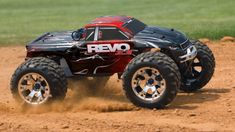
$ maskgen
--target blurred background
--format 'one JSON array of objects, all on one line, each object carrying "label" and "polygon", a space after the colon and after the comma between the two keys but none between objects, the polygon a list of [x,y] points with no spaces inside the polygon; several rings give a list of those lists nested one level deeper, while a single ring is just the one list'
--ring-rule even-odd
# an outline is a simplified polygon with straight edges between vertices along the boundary
[{"label": "blurred background", "polygon": [[219,39],[224,36],[235,36],[235,0],[137,0],[64,0],[0,0],[0,45],[18,45],[27,43],[36,37],[46,32],[52,31],[75,30],[83,26],[96,17],[108,15],[126,15],[133,16],[149,25],[156,25],[164,27],[174,28],[182,31],[192,38],[207,38],[215,40]]}]

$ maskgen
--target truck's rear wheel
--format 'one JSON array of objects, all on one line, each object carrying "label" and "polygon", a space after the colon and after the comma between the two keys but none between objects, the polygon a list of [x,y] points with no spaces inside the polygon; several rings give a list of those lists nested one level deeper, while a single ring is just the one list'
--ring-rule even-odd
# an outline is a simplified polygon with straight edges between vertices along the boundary
[{"label": "truck's rear wheel", "polygon": [[130,64],[129,64],[124,72],[122,77],[123,81],[123,87],[126,95],[129,100],[133,103],[138,106],[150,108],[163,108],[171,102],[172,102],[176,95],[177,91],[180,86],[180,74],[177,66],[171,58],[164,54],[159,52],[147,52],[142,54],[141,54],[134,58]]},{"label": "truck's rear wheel", "polygon": [[208,47],[208,46],[204,44],[199,41],[192,41],[193,45],[194,44],[197,49],[197,55],[193,61],[190,68],[192,73],[191,75],[186,77],[182,77],[182,85],[180,89],[186,92],[190,92],[195,91],[202,88],[210,81],[214,72],[215,64],[215,60],[214,56],[212,52]]},{"label": "truck's rear wheel", "polygon": [[67,81],[64,73],[60,66],[52,60],[45,58],[41,57],[37,57],[28,60],[21,64],[16,70],[11,79],[11,91],[13,95],[17,102],[24,102],[27,104],[31,105],[40,104],[44,104],[54,100],[62,100],[66,96],[67,88]]}]

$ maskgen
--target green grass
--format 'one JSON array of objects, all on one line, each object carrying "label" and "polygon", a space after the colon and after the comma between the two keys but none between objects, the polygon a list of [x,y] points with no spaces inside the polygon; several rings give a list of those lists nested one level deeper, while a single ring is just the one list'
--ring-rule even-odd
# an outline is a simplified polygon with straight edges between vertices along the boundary
[{"label": "green grass", "polygon": [[111,15],[128,15],[133,16],[143,21],[149,25],[157,25],[167,27],[172,27],[182,31],[192,38],[197,38],[206,37],[212,39],[218,39],[225,35],[235,36],[235,0],[158,0],[86,0],[0,0],[0,45],[19,44],[23,44],[46,32],[50,31],[69,30],[74,30],[82,26],[98,16]]}]

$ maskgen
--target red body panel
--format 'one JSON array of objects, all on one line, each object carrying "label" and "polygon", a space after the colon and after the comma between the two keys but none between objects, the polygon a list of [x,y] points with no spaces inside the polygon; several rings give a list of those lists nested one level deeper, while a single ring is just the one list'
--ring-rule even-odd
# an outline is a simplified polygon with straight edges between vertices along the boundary
[{"label": "red body panel", "polygon": [[84,26],[86,28],[100,26],[109,26],[116,27],[126,33],[126,35],[129,35],[127,36],[132,37],[132,32],[126,28],[123,28],[122,25],[126,22],[132,19],[132,17],[126,16],[107,16],[103,17],[100,17],[95,19],[88,24]]},{"label": "red body panel", "polygon": [[110,25],[115,26],[120,28],[123,24],[131,19],[131,17],[123,16],[106,16],[104,17],[100,17],[95,19],[88,24],[84,26],[86,27],[101,26],[105,25],[106,26]]}]

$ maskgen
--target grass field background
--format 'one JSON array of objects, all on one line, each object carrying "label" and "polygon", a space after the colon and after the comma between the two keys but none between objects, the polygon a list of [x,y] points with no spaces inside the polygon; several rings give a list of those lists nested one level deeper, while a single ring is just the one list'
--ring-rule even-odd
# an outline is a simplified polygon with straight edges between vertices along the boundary
[{"label": "grass field background", "polygon": [[174,28],[182,31],[192,38],[199,38],[206,37],[212,39],[218,39],[226,35],[235,36],[235,0],[0,0],[0,45],[24,44],[37,36],[49,31],[74,30],[82,26],[98,16],[111,15],[129,15],[137,18],[149,25],[155,25]]}]

